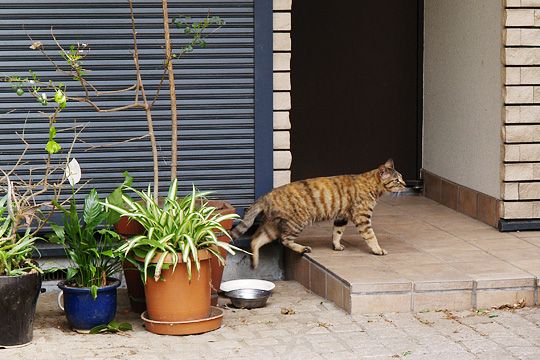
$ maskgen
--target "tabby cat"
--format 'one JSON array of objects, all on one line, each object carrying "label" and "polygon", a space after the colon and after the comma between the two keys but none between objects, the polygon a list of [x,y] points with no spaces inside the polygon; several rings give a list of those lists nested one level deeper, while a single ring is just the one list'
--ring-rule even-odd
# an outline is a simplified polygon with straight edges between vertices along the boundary
[{"label": "tabby cat", "polygon": [[373,253],[379,255],[388,254],[379,245],[371,225],[371,219],[373,210],[379,197],[386,192],[398,192],[405,189],[405,184],[400,173],[395,170],[393,161],[389,159],[386,163],[371,171],[358,175],[350,175],[316,178],[294,182],[277,188],[257,200],[248,210],[242,222],[235,227],[231,234],[234,240],[245,233],[254,222],[257,216],[262,213],[263,221],[251,240],[252,260],[253,269],[257,267],[259,260],[259,248],[275,239],[280,238],[283,245],[299,253],[310,252],[312,248],[295,243],[297,237],[306,226],[314,222],[329,220],[334,220],[333,235],[333,249],[340,252],[345,248],[340,242],[345,227],[349,220],[353,222]]}]

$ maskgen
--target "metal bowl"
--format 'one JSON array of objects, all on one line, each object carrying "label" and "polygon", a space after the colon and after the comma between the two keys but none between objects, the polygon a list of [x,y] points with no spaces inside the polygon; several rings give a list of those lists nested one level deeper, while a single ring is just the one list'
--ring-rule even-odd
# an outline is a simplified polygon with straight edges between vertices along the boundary
[{"label": "metal bowl", "polygon": [[271,294],[271,291],[264,290],[258,289],[238,289],[225,292],[225,296],[229,297],[233,305],[238,308],[250,309],[254,308],[265,307],[267,300]]}]

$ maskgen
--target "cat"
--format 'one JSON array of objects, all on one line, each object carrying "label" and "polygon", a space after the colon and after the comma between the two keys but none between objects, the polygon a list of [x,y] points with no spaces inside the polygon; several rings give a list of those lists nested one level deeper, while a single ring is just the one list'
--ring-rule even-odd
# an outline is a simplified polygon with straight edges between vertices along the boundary
[{"label": "cat", "polygon": [[263,219],[262,224],[254,234],[251,241],[252,259],[252,268],[257,268],[259,261],[259,248],[279,238],[283,245],[298,253],[306,253],[311,251],[311,247],[298,244],[294,241],[304,228],[314,222],[329,220],[334,220],[332,243],[335,251],[343,251],[345,247],[340,243],[345,227],[349,220],[353,222],[373,253],[377,255],[384,255],[388,252],[380,247],[371,225],[371,219],[373,210],[379,197],[388,192],[399,192],[405,189],[405,184],[400,173],[395,170],[393,160],[389,159],[386,163],[371,171],[358,175],[349,175],[315,178],[293,182],[276,188],[256,201],[247,211],[244,218],[231,232],[231,238],[236,239],[248,230],[253,224],[257,216],[262,213]]}]

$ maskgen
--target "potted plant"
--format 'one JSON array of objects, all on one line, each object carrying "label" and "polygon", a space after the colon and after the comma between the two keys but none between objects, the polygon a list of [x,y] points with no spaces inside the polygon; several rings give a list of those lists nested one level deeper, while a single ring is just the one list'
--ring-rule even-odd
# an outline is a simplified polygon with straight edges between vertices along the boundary
[{"label": "potted plant", "polygon": [[113,250],[120,239],[119,235],[111,230],[111,225],[106,222],[108,215],[103,206],[96,190],[92,189],[85,199],[80,216],[77,207],[74,195],[71,199],[68,210],[56,201],[55,206],[64,213],[64,226],[51,224],[54,233],[50,238],[51,242],[61,244],[64,248],[72,266],[67,269],[67,277],[65,281],[60,281],[58,286],[62,291],[64,302],[64,309],[68,321],[74,330],[87,331],[99,325],[107,324],[114,319],[116,313],[117,295],[116,289],[120,284],[120,280],[112,277],[121,270],[120,260],[115,254]]},{"label": "potted plant", "polygon": [[137,194],[142,201],[137,202],[126,196],[122,197],[127,208],[118,207],[108,203],[103,204],[126,217],[139,222],[146,230],[145,234],[132,237],[117,249],[125,257],[140,269],[145,288],[147,312],[142,314],[150,320],[174,325],[180,322],[191,322],[203,321],[209,317],[211,312],[210,298],[211,292],[210,258],[215,257],[223,264],[223,258],[220,249],[232,254],[239,249],[225,242],[218,241],[216,232],[227,234],[221,223],[226,220],[236,218],[237,214],[220,215],[204,198],[207,193],[197,192],[194,187],[192,193],[182,198],[178,198],[178,183],[176,179],[171,183],[163,206],[154,198],[150,185],[145,193],[129,187],[124,188]]},{"label": "potted plant", "polygon": [[0,200],[0,313],[3,321],[0,322],[0,347],[22,346],[30,342],[33,337],[33,322],[37,300],[41,287],[41,271],[33,256],[36,252],[34,245],[38,239],[37,235],[53,214],[52,209],[52,202],[60,197],[65,177],[55,175],[56,170],[64,167],[63,160],[58,161],[48,152],[42,168],[43,172],[38,176],[29,175],[20,167],[25,161],[25,156],[29,148],[24,132],[19,135],[24,148],[18,159],[8,172],[1,170],[2,175],[0,179],[0,192],[2,196]]},{"label": "potted plant", "polygon": [[0,323],[0,347],[12,347],[25,345],[33,339],[33,323],[36,306],[41,286],[41,271],[37,265],[31,258],[36,238],[30,232],[30,227],[21,235],[16,232],[17,218],[13,211],[10,194],[6,194],[0,200],[0,311],[3,319]]}]

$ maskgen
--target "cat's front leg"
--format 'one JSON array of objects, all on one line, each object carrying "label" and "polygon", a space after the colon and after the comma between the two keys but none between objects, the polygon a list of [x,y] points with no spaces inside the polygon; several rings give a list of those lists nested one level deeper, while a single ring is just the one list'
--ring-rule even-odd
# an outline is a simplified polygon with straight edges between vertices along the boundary
[{"label": "cat's front leg", "polygon": [[359,216],[354,219],[354,222],[357,229],[366,242],[366,243],[373,253],[377,255],[385,255],[389,252],[381,248],[375,235],[371,225],[371,219],[365,216]]}]

